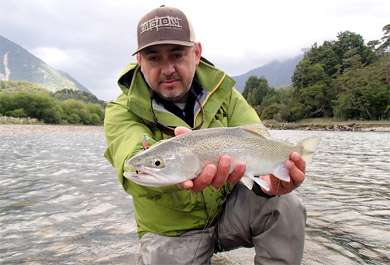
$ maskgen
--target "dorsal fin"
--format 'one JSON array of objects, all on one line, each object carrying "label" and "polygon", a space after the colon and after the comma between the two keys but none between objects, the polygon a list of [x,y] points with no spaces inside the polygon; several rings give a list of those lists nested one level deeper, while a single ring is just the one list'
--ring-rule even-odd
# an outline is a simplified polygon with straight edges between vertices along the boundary
[{"label": "dorsal fin", "polygon": [[266,127],[262,124],[257,124],[257,123],[255,124],[247,124],[240,127],[243,128],[243,129],[261,136],[264,137],[270,137],[270,135]]}]

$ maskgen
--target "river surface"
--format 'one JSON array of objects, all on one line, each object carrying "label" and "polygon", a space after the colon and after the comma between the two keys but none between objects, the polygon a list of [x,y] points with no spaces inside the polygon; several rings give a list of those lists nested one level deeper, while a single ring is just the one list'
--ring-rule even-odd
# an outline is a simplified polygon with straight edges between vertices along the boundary
[{"label": "river surface", "polygon": [[[125,193],[117,180],[113,169],[103,156],[106,145],[103,133],[20,133],[0,133],[0,264],[136,264],[138,244],[131,196]],[[321,141],[312,164],[307,167],[307,179],[299,189],[303,193],[308,213],[305,251],[303,264],[390,264],[390,132],[325,132],[303,131],[270,131],[275,138],[288,139],[292,142],[314,135],[320,136]],[[253,248],[230,252],[224,256],[214,257],[214,264],[251,264]]]}]

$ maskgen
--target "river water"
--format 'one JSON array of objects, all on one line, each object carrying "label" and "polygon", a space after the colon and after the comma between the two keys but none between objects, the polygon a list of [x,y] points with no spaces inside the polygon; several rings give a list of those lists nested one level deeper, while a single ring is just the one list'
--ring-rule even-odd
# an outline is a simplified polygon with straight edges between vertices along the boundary
[{"label": "river water", "polygon": [[[138,245],[131,196],[125,193],[116,179],[113,169],[103,156],[106,145],[103,132],[81,133],[5,133],[0,131],[0,264],[136,264]],[[390,262],[390,132],[325,132],[303,131],[270,131],[275,138],[288,139],[293,142],[314,135],[320,136],[321,141],[312,164],[307,167],[307,179],[299,189],[303,193],[308,213],[306,243],[303,264],[385,264]],[[253,249],[234,251],[214,259],[215,264],[251,264]]]}]

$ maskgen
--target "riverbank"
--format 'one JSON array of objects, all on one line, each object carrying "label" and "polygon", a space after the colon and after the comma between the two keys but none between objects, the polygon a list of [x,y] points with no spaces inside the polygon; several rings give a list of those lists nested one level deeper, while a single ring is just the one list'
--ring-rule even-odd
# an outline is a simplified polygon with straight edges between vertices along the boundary
[{"label": "riverbank", "polygon": [[304,120],[294,123],[283,123],[272,121],[267,120],[263,122],[267,128],[271,129],[280,130],[297,130],[330,131],[390,131],[390,121],[339,121],[331,119],[312,119],[308,120]]},{"label": "riverbank", "polygon": [[97,133],[104,133],[104,130],[103,126],[98,126],[78,125],[80,126],[72,125],[54,125],[32,124],[0,124],[0,134],[74,134]]},{"label": "riverbank", "polygon": [[[344,121],[337,122],[333,121],[330,122],[326,120],[308,120],[295,123],[280,123],[273,121],[263,121],[267,128],[273,130],[293,130],[324,131],[367,131],[390,132],[390,121],[363,122],[361,121],[352,122]],[[37,124],[0,124],[0,134],[68,134],[81,133],[79,134],[88,133],[104,133],[104,126],[74,125],[59,125]]]}]

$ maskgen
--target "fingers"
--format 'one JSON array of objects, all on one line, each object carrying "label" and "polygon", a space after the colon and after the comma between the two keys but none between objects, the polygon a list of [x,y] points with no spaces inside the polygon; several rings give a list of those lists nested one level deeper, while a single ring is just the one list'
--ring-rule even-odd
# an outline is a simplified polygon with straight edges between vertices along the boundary
[{"label": "fingers", "polygon": [[193,183],[192,180],[187,180],[185,181],[177,184],[180,189],[187,190],[192,188],[193,187]]},{"label": "fingers", "polygon": [[244,162],[239,162],[236,166],[234,170],[229,176],[227,180],[229,182],[233,184],[236,184],[244,175],[246,171],[246,163]]},{"label": "fingers", "polygon": [[306,163],[304,159],[303,159],[301,155],[296,152],[292,152],[290,155],[290,159],[295,165],[298,169],[304,173],[305,173]]},{"label": "fingers", "polygon": [[205,167],[205,168],[200,174],[198,177],[193,180],[193,187],[190,189],[196,194],[198,193],[207,187],[209,185],[210,185],[217,171],[216,165],[210,164]]},{"label": "fingers", "polygon": [[290,160],[285,161],[284,164],[288,169],[291,180],[289,182],[283,181],[277,178],[273,175],[262,176],[261,178],[268,183],[270,187],[270,191],[262,190],[266,193],[271,195],[275,195],[279,196],[290,192],[295,189],[301,185],[305,178],[305,173],[306,163],[302,157],[298,153],[294,152],[290,154]]},{"label": "fingers", "polygon": [[176,136],[186,133],[191,132],[191,129],[183,127],[179,127],[181,126],[177,127],[176,126],[174,133],[175,133],[175,137]]},{"label": "fingers", "polygon": [[229,176],[231,164],[231,159],[229,156],[223,155],[219,159],[217,171],[211,183],[212,186],[217,189],[221,188],[226,182]]},{"label": "fingers", "polygon": [[226,155],[222,155],[218,162],[218,166],[211,164],[207,165],[204,169],[198,176],[198,177],[192,180],[185,181],[177,185],[182,189],[191,189],[194,193],[198,193],[204,189],[209,185],[212,185],[215,189],[219,189],[227,182],[235,184],[239,181],[244,174],[246,170],[246,164],[243,162],[239,162],[235,167],[234,171],[230,174],[230,170],[232,161],[230,157]]},{"label": "fingers", "polygon": [[216,173],[217,169],[215,165],[211,164],[210,164],[205,167],[205,168],[199,175],[198,177],[192,180],[187,180],[181,183],[177,184],[180,189],[189,190],[193,191],[196,195],[198,193],[207,187],[212,182],[213,178]]},{"label": "fingers", "polygon": [[234,169],[232,173],[230,173],[232,161],[230,157],[226,155],[224,155],[220,157],[216,174],[213,179],[211,183],[212,186],[217,189],[221,188],[226,182],[231,182],[229,183],[235,184],[242,178],[246,170],[246,163],[244,162],[238,162]]},{"label": "fingers", "polygon": [[292,184],[296,187],[300,185],[304,180],[305,178],[305,173],[306,163],[302,157],[298,154],[298,153],[294,152],[290,155],[290,160],[285,161],[284,165],[289,169],[289,174],[291,178],[291,184]]},{"label": "fingers", "polygon": [[268,175],[264,176],[261,176],[262,179],[267,182],[270,188],[269,192],[262,188],[263,192],[270,195],[275,195],[279,196],[290,192],[294,189],[295,185],[291,181],[289,182],[283,181],[277,178],[273,175]]}]

